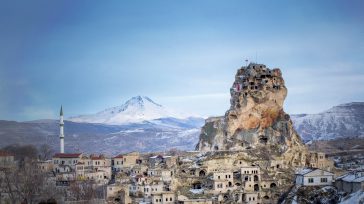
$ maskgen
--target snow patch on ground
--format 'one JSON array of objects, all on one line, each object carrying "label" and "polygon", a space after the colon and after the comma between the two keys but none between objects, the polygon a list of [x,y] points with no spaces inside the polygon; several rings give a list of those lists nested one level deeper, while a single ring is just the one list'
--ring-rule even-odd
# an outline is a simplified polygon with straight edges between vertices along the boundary
[{"label": "snow patch on ground", "polygon": [[348,204],[363,203],[364,201],[364,192],[362,191],[358,191],[356,192],[351,194],[343,198],[341,202],[339,203],[342,204]]},{"label": "snow patch on ground", "polygon": [[201,194],[205,191],[202,189],[190,189],[190,193],[191,192],[195,194]]}]

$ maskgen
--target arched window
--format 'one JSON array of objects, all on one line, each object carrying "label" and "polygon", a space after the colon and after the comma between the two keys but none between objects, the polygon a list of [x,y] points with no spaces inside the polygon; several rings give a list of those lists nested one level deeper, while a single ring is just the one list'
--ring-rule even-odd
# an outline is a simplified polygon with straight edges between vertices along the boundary
[{"label": "arched window", "polygon": [[256,184],[254,186],[254,191],[259,191],[259,186],[260,185]]},{"label": "arched window", "polygon": [[206,172],[203,170],[202,169],[199,173],[199,177],[205,177],[206,176]]}]

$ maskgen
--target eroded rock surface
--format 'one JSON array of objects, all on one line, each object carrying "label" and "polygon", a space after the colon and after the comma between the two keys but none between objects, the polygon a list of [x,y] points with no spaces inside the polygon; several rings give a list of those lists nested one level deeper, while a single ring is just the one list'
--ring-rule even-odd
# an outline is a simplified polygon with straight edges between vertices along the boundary
[{"label": "eroded rock surface", "polygon": [[283,107],[284,101],[287,95],[287,91],[280,68],[270,69],[263,64],[256,64],[252,63],[247,66],[241,68],[236,72],[235,80],[230,90],[231,96],[230,102],[231,106],[223,117],[210,118],[206,120],[206,123],[202,129],[199,142],[195,148],[201,151],[224,150],[247,150],[265,147],[277,149],[277,154],[284,155],[293,163],[301,164],[305,163],[307,151],[298,134],[294,129],[289,115],[284,112]]}]

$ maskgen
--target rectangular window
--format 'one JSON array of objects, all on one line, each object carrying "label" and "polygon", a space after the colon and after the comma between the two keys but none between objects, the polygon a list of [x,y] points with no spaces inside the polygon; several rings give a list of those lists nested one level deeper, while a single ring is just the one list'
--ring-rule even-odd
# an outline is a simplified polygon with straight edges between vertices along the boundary
[{"label": "rectangular window", "polygon": [[314,181],[314,179],[313,178],[309,178],[308,181],[308,183],[313,183]]},{"label": "rectangular window", "polygon": [[328,181],[328,179],[326,178],[321,178],[321,183],[327,183]]}]

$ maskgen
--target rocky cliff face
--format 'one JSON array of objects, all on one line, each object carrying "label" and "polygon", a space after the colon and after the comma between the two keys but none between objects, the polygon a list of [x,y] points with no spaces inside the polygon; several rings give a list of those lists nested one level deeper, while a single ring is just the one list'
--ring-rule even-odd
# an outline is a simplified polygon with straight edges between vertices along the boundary
[{"label": "rocky cliff face", "polygon": [[280,154],[287,153],[291,160],[299,163],[304,162],[306,149],[297,133],[294,129],[289,115],[284,112],[283,108],[283,104],[287,94],[287,89],[285,86],[280,69],[270,69],[262,64],[254,64],[252,63],[245,67],[238,69],[234,82],[230,90],[231,94],[231,107],[226,113],[224,117],[211,118],[206,121],[201,133],[199,142],[195,148],[200,151],[223,150],[246,150],[264,147],[274,147]]},{"label": "rocky cliff face", "polygon": [[364,138],[364,102],[353,102],[335,106],[323,112],[316,114],[310,114],[292,115],[292,119],[295,127],[304,141],[321,140],[328,140],[342,138]]}]

